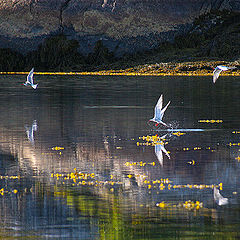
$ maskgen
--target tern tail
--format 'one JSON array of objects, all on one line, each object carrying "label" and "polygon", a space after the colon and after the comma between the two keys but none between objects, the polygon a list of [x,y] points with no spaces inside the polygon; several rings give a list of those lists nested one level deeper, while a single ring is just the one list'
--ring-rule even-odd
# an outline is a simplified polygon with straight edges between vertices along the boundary
[{"label": "tern tail", "polygon": [[35,90],[37,88],[38,84],[33,84],[32,86]]}]

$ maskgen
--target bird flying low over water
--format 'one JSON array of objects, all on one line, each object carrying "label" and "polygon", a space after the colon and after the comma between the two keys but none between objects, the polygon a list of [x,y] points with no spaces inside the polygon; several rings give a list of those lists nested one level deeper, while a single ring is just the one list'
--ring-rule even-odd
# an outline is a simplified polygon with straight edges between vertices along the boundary
[{"label": "bird flying low over water", "polygon": [[26,86],[30,85],[32,88],[36,89],[38,85],[39,84],[34,84],[33,77],[34,72],[34,68],[32,68],[32,69],[29,73],[27,77],[27,81],[22,85]]},{"label": "bird flying low over water", "polygon": [[215,201],[219,206],[228,204],[228,198],[224,198],[220,193],[218,189],[215,187],[214,188],[213,192],[214,196],[214,199]]},{"label": "bird flying low over water", "polygon": [[213,72],[213,83],[215,83],[219,76],[222,71],[225,71],[237,68],[235,67],[229,67],[221,65],[220,65],[216,67]]},{"label": "bird flying low over water", "polygon": [[162,121],[162,119],[167,108],[170,103],[170,101],[168,102],[166,106],[162,109],[163,101],[163,95],[161,95],[155,107],[154,113],[154,117],[148,121],[151,122],[151,121],[156,123],[155,126],[158,126],[160,124],[165,125],[163,126],[170,127],[167,124]]}]

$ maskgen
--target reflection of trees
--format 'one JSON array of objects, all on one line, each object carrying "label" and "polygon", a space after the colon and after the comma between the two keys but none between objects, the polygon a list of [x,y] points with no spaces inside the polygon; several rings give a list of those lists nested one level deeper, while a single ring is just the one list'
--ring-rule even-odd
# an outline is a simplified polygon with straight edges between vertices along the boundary
[{"label": "reflection of trees", "polygon": [[[96,194],[91,194],[87,189],[78,189],[77,191],[69,188],[56,187],[54,190],[55,197],[65,199],[67,205],[79,215],[90,219],[90,225],[94,226],[98,226],[98,231],[99,239],[138,239],[138,236],[145,239],[151,239],[155,237],[166,239],[169,237],[179,237],[189,233],[189,229],[181,229],[179,232],[179,222],[186,221],[189,217],[191,211],[186,207],[178,205],[178,207],[173,205],[162,209],[155,207],[155,203],[154,200],[150,200],[140,203],[131,197],[120,191],[115,195],[106,191],[99,197],[96,190]],[[232,226],[230,222],[225,222],[222,226],[222,231],[218,232],[219,225],[215,223],[220,220],[223,221],[223,216],[214,209],[203,208],[193,212],[196,223],[192,222],[193,229],[191,231],[191,235],[201,239],[202,233],[208,228],[209,231],[214,231],[218,237],[228,237],[235,236],[236,233],[228,231],[228,227]],[[225,214],[224,218],[232,218],[233,211],[231,210],[224,212]],[[216,239],[216,236],[212,236],[214,237],[209,239]]]},{"label": "reflection of trees", "polygon": [[73,64],[77,64],[82,63],[83,56],[77,51],[79,45],[78,41],[74,40],[69,40],[66,36],[62,35],[55,35],[57,36],[50,37],[44,40],[42,44],[39,45],[37,50],[30,53],[29,52],[26,59],[27,65],[33,65],[38,66],[39,69],[44,70],[61,70],[70,69]]},{"label": "reflection of trees", "polygon": [[[33,184],[30,192],[30,187],[26,190],[20,191],[17,196],[13,194],[6,195],[4,201],[0,201],[0,207],[1,225],[8,229],[2,233],[2,236],[10,235],[17,232],[24,236],[28,234],[40,236],[51,233],[52,236],[66,235],[73,232],[79,236],[84,236],[88,239],[153,239],[156,237],[159,239],[186,237],[189,233],[197,239],[201,239],[203,233],[206,234],[209,232],[209,239],[214,239],[219,238],[226,239],[236,237],[238,224],[228,221],[235,215],[232,209],[219,213],[217,210],[204,208],[197,210],[189,210],[183,207],[170,207],[160,208],[155,206],[156,200],[148,197],[146,201],[138,202],[121,190],[116,194],[98,189],[95,192],[87,187],[75,188],[69,186],[49,185],[32,180],[31,184]],[[186,221],[191,221],[191,231],[188,227],[184,228]],[[65,226],[59,230],[58,226]],[[218,230],[221,225],[221,231]],[[215,235],[211,234],[215,231]]]}]

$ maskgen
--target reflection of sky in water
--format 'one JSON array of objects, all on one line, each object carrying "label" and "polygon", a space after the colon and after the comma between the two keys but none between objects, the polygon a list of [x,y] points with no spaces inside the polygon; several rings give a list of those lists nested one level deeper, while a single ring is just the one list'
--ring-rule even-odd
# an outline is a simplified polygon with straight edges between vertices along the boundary
[{"label": "reflection of sky in water", "polygon": [[[80,234],[82,239],[121,239],[143,237],[151,239],[158,235],[163,238],[167,236],[184,236],[188,230],[195,236],[203,232],[207,236],[212,231],[220,237],[235,236],[236,228],[230,224],[239,221],[238,207],[240,194],[239,185],[239,116],[239,82],[237,78],[228,77],[213,85],[210,77],[176,77],[81,77],[43,76],[35,75],[40,87],[35,91],[20,86],[26,76],[0,76],[4,81],[0,93],[0,161],[1,189],[0,194],[1,236],[41,236],[47,238],[77,238]],[[156,99],[164,92],[164,98],[172,101],[165,114],[163,121],[177,127],[174,131],[154,131],[146,123],[152,116]],[[154,136],[166,134],[164,142],[165,153],[159,157],[159,147],[141,137]],[[229,198],[229,205],[219,207],[214,201],[213,186],[217,186],[223,196]],[[179,228],[186,222],[192,223],[194,227]],[[200,122],[199,120],[223,120],[223,122]],[[223,224],[222,233],[218,229],[219,223]],[[161,225],[161,231],[155,227]],[[208,229],[204,228],[207,222]],[[167,235],[162,233],[163,228]]]}]

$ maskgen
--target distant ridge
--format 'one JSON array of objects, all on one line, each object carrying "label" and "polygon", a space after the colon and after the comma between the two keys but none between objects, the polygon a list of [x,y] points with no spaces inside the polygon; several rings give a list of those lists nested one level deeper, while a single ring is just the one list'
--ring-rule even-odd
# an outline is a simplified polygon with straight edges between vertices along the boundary
[{"label": "distant ridge", "polygon": [[40,43],[47,37],[53,34],[60,33],[66,34],[69,38],[78,40],[80,44],[79,50],[84,54],[91,52],[97,40],[103,40],[105,45],[116,52],[123,52],[140,51],[155,48],[160,41],[172,40],[175,34],[182,33],[188,29],[188,24],[191,24],[193,20],[201,15],[214,10],[225,10],[237,12],[240,11],[240,2],[236,0],[181,0],[177,1],[173,0],[154,0],[150,1],[144,0],[140,1],[136,0],[125,1],[121,0],[56,0],[24,0],[20,1],[10,0],[4,0],[0,2],[0,48],[7,47],[23,52],[35,50]]}]

